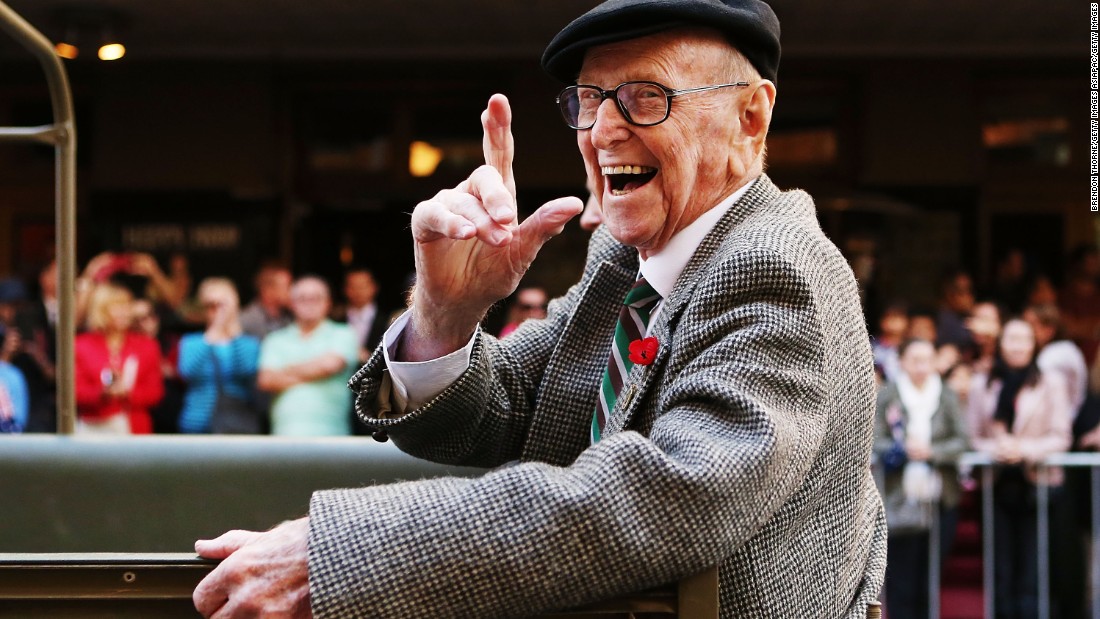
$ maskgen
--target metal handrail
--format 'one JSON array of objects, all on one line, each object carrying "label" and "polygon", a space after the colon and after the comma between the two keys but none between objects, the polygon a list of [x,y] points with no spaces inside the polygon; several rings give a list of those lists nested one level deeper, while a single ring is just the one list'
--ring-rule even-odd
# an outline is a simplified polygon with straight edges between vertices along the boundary
[{"label": "metal handrail", "polygon": [[74,371],[75,319],[75,208],[76,184],[76,132],[71,91],[66,72],[50,41],[8,6],[0,0],[0,28],[35,56],[44,70],[49,88],[54,124],[37,127],[0,127],[0,141],[48,143],[55,146],[55,208],[56,226],[55,241],[57,254],[59,314],[56,332],[57,350],[57,424],[59,434],[73,434],[76,419]]},{"label": "metal handrail", "polygon": [[[1068,452],[1050,455],[1034,465],[1041,468],[1052,467],[1090,467],[1092,525],[1093,541],[1090,560],[1091,564],[1092,618],[1100,619],[1100,542],[1100,482],[1100,453]],[[961,471],[981,466],[982,484],[984,489],[982,510],[983,526],[983,580],[985,616],[990,617],[995,613],[993,568],[995,559],[993,551],[993,488],[995,468],[1002,465],[987,453],[971,452],[962,455],[957,463]],[[1048,561],[1049,543],[1049,489],[1045,476],[1040,475],[1037,485],[1037,539],[1039,614],[1040,619],[1049,619],[1051,587]]]},{"label": "metal handrail", "polygon": [[[1075,467],[1100,467],[1100,452],[1063,452],[1049,455],[1035,465],[1040,466]],[[968,452],[961,455],[956,465],[961,469],[978,466],[994,466],[1001,465],[991,455],[980,452]]]},{"label": "metal handrail", "polygon": [[[86,605],[92,602],[97,610],[106,611],[117,617],[195,616],[191,597],[197,585],[218,563],[187,553],[0,553],[0,598],[6,606],[0,617],[24,616],[20,611],[35,610],[34,616],[43,616],[42,610],[63,613],[75,600]],[[686,619],[716,619],[719,615],[719,579],[716,567],[666,586],[629,594],[572,609],[539,615],[541,619],[598,619],[603,617],[642,613]]]}]

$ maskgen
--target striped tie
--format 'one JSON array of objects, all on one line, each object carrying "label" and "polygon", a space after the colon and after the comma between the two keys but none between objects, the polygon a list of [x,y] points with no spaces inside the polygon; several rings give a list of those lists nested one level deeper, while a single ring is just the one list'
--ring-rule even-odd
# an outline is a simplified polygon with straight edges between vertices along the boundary
[{"label": "striped tie", "polygon": [[611,347],[608,364],[603,376],[597,404],[591,425],[591,440],[593,444],[599,441],[608,418],[616,403],[630,371],[634,364],[629,358],[629,347],[631,342],[642,339],[645,335],[651,314],[661,297],[644,278],[639,278],[625,298],[616,326],[613,343]]}]

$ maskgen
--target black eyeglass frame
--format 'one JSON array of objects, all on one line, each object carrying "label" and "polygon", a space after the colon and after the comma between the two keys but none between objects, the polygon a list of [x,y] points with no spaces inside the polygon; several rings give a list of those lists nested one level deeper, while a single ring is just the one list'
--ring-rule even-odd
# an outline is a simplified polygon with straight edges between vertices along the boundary
[{"label": "black eyeglass frame", "polygon": [[[586,126],[577,125],[572,123],[563,103],[563,98],[568,91],[578,91],[582,88],[592,89],[600,93],[600,105],[609,98],[613,98],[619,110],[627,122],[635,126],[647,127],[661,124],[670,117],[672,106],[672,98],[677,96],[730,87],[749,87],[749,82],[740,82],[712,85],[675,90],[657,82],[645,80],[635,80],[621,83],[612,89],[606,90],[594,85],[584,84],[578,84],[566,87],[559,94],[556,99],[563,118],[569,127],[576,130],[586,130],[595,125],[595,119]],[[639,123],[632,118],[624,103],[617,96],[620,89],[624,87],[638,84],[652,85],[660,89],[665,93],[666,101],[666,110],[664,116],[659,120],[649,123]]]}]

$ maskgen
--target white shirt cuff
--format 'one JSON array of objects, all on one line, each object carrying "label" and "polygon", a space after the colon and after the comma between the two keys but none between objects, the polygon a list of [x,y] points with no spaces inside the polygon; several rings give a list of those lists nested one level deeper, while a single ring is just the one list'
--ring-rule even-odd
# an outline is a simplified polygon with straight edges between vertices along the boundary
[{"label": "white shirt cuff", "polygon": [[391,359],[390,350],[407,326],[411,314],[407,310],[388,328],[383,337],[383,353],[392,383],[393,409],[400,414],[415,410],[433,399],[458,379],[469,366],[474,343],[480,329],[479,327],[464,347],[440,358],[421,362],[396,362]]}]

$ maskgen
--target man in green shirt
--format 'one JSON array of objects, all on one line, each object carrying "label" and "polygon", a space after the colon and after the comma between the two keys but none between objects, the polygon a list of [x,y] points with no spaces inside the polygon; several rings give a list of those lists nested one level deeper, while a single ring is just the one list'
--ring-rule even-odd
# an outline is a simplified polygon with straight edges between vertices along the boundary
[{"label": "man in green shirt", "polygon": [[317,277],[307,276],[297,280],[291,288],[291,308],[296,321],[289,326],[272,332],[262,341],[258,379],[258,388],[275,395],[271,410],[271,434],[291,436],[351,435],[347,411],[350,407],[352,394],[346,385],[358,361],[358,347],[355,335],[349,326],[326,319],[332,303],[327,283]]}]

